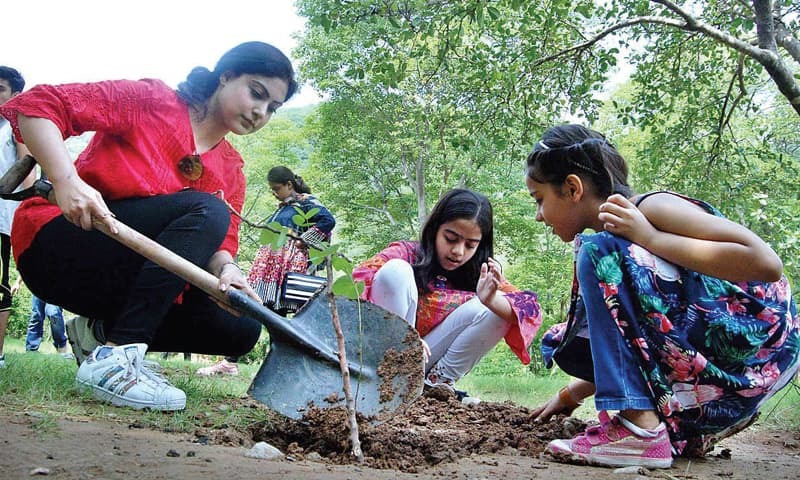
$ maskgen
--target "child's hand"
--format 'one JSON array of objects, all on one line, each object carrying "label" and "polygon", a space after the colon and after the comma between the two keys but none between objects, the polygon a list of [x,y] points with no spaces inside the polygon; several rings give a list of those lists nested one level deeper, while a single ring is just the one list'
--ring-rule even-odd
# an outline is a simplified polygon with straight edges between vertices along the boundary
[{"label": "child's hand", "polygon": [[645,239],[654,234],[656,230],[646,217],[632,202],[622,195],[618,194],[613,194],[599,207],[598,219],[603,222],[603,228],[607,231],[614,234],[619,235],[633,242],[641,245],[645,245]]},{"label": "child's hand", "polygon": [[476,291],[477,295],[482,303],[487,306],[491,307],[491,304],[494,299],[499,287],[504,281],[499,264],[489,257],[489,261],[482,265],[479,279],[477,284]]},{"label": "child's hand", "polygon": [[420,339],[422,345],[423,355],[423,364],[426,365],[430,359],[431,355],[431,351],[429,345],[425,341],[424,339]]},{"label": "child's hand", "polygon": [[546,422],[553,416],[559,414],[563,414],[569,416],[581,403],[574,400],[571,396],[568,387],[564,387],[544,405],[540,406],[532,411],[531,414],[535,423]]}]

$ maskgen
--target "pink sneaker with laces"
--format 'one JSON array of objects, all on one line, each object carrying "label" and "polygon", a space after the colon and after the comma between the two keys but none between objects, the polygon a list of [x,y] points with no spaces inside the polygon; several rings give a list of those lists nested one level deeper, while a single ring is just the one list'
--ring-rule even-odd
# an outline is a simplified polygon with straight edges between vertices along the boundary
[{"label": "pink sneaker with laces", "polygon": [[229,362],[224,359],[211,366],[201,368],[197,370],[196,374],[202,376],[227,375],[231,375],[235,376],[240,374],[236,363]]},{"label": "pink sneaker with laces", "polygon": [[662,422],[657,429],[648,431],[653,433],[654,437],[642,437],[635,434],[625,426],[618,415],[611,419],[606,411],[599,413],[601,424],[587,428],[585,432],[569,440],[553,440],[548,445],[546,451],[559,461],[567,463],[596,465],[609,467],[638,466],[649,468],[670,468],[673,463],[671,445],[666,427]]}]

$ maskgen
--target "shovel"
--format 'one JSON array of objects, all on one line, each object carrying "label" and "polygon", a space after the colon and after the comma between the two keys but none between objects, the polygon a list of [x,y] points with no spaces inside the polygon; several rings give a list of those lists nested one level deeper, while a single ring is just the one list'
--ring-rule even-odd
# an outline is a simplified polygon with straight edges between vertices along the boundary
[{"label": "shovel", "polygon": [[[118,233],[114,235],[105,223],[95,220],[94,227],[239,312],[262,323],[269,331],[270,349],[248,391],[251,396],[276,411],[290,418],[300,418],[309,408],[345,407],[336,336],[331,319],[330,307],[323,291],[318,292],[290,319],[281,316],[255,301],[242,291],[232,288],[225,292],[219,291],[217,277],[168,250],[156,242],[114,219]],[[421,393],[423,380],[422,346],[417,332],[403,319],[373,304],[330,295],[335,300],[345,341],[351,384],[358,412],[365,416],[381,418],[414,399]]]},{"label": "shovel", "polygon": [[[290,320],[271,311],[239,290],[231,288],[226,293],[218,290],[218,278],[117,220],[113,218],[116,234],[103,222],[94,219],[93,227],[237,311],[262,323],[269,332],[269,352],[247,393],[278,413],[294,419],[301,418],[309,409],[345,408],[342,375],[339,362],[337,342],[331,319],[330,307],[322,292],[317,292]],[[404,404],[409,403],[422,393],[423,352],[419,335],[404,319],[372,304],[331,295],[327,297],[335,300],[345,341],[345,349],[356,412],[381,421]],[[35,192],[47,198],[54,198],[40,182]],[[29,173],[21,169],[15,175],[23,174],[11,190]],[[14,184],[3,176],[0,185]]]}]

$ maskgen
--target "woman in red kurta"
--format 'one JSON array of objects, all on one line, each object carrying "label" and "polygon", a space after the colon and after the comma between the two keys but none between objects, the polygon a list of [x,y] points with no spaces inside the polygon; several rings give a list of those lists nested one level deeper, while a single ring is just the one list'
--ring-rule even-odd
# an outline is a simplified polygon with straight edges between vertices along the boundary
[{"label": "woman in red kurta", "polygon": [[[14,219],[12,243],[15,259],[24,281],[38,297],[94,320],[90,329],[85,318],[72,323],[68,330],[79,360],[89,354],[78,370],[77,383],[93,390],[96,396],[118,405],[166,410],[183,409],[186,395],[141,363],[146,349],[241,356],[253,347],[262,329],[256,320],[232,315],[180,279],[92,228],[92,220],[109,221],[112,216],[219,277],[219,289],[239,288],[258,300],[236,263],[239,220],[230,214],[226,202],[240,212],[246,192],[242,158],[225,138],[228,133],[242,135],[257,132],[296,90],[293,67],[287,57],[272,45],[248,41],[222,55],[213,72],[197,66],[175,92],[159,80],[120,81],[35,87],[4,105],[0,113],[10,121],[18,139],[27,145],[54,186],[57,206],[37,198],[23,202]],[[88,131],[97,132],[73,165],[62,139]]]},{"label": "woman in red kurta", "polygon": [[430,214],[421,232],[419,242],[403,241],[393,243],[357,267],[353,273],[354,280],[366,283],[362,298],[378,305],[404,318],[416,329],[428,348],[429,357],[425,369],[425,383],[430,386],[445,385],[453,388],[455,382],[468,373],[477,362],[503,338],[522,362],[528,364],[530,359],[527,349],[541,324],[541,315],[536,293],[520,291],[503,278],[498,264],[493,260],[493,221],[491,204],[485,196],[467,189],[453,189],[442,196]]}]

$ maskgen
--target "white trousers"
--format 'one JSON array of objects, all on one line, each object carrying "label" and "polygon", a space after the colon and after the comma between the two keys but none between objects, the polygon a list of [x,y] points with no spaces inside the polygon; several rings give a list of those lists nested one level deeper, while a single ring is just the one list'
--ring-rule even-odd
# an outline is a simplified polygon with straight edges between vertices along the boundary
[{"label": "white trousers", "polygon": [[[510,324],[487,308],[476,296],[454,310],[446,319],[423,338],[431,350],[431,355],[425,369],[426,377],[431,373],[448,383],[453,383],[465,375],[506,335],[510,328]],[[403,260],[391,259],[375,274],[369,301],[403,318],[411,325],[415,327],[418,302],[418,292],[411,265]]]}]

